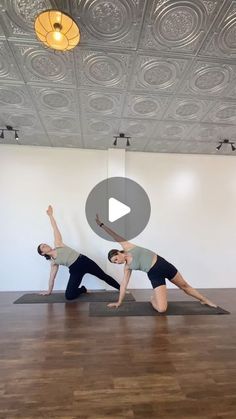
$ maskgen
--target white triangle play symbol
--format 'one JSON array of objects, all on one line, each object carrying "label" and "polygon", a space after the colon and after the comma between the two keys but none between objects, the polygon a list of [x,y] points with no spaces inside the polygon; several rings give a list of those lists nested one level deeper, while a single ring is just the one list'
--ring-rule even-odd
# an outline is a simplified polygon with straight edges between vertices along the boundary
[{"label": "white triangle play symbol", "polygon": [[109,221],[112,222],[116,221],[117,220],[122,217],[131,212],[131,208],[114,198],[109,198]]}]

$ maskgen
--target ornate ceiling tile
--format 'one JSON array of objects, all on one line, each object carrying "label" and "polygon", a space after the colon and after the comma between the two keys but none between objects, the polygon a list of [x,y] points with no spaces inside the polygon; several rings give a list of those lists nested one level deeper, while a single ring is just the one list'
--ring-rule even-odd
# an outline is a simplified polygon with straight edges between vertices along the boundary
[{"label": "ornate ceiling tile", "polygon": [[79,148],[83,148],[83,143],[80,135],[78,134],[73,134],[61,135],[61,133],[56,132],[54,133],[50,133],[49,135],[50,141],[54,147],[66,147]]},{"label": "ornate ceiling tile", "polygon": [[161,121],[156,123],[155,129],[154,131],[156,136],[165,139],[178,139],[183,140],[187,136],[189,132],[192,128],[192,124],[183,123],[179,123],[166,121],[163,122]]},{"label": "ornate ceiling tile", "polygon": [[235,83],[236,75],[236,66],[234,65],[212,62],[197,60],[193,65],[190,70],[189,74],[184,82],[181,87],[180,92],[185,94],[206,95],[217,96],[226,97],[231,87]]},{"label": "ornate ceiling tile", "polygon": [[120,132],[124,132],[126,136],[131,136],[131,138],[146,138],[150,137],[153,131],[156,124],[155,120],[144,120],[138,119],[140,120],[134,119],[122,119],[122,120],[120,128]]},{"label": "ornate ceiling tile", "polygon": [[183,141],[178,144],[178,153],[195,154],[217,154],[216,146],[217,145],[211,142],[206,142],[188,141]]},{"label": "ornate ceiling tile", "polygon": [[189,63],[187,59],[179,59],[168,57],[158,57],[139,55],[136,59],[133,76],[130,82],[130,88],[134,90],[145,90],[150,91],[173,92],[175,91],[183,77],[188,64]]},{"label": "ornate ceiling tile", "polygon": [[180,141],[166,139],[162,139],[158,137],[159,138],[151,138],[149,142],[147,144],[145,148],[145,151],[149,152],[166,153],[173,153],[178,152],[178,146],[180,143]]},{"label": "ornate ceiling tile", "polygon": [[224,103],[218,103],[206,116],[203,120],[204,121],[226,124],[236,124],[236,103],[226,102]]},{"label": "ornate ceiling tile", "polygon": [[32,130],[28,129],[24,129],[20,131],[19,136],[19,144],[25,145],[36,146],[47,146],[51,147],[52,144],[51,143],[46,133],[44,132],[39,132]]},{"label": "ornate ceiling tile", "polygon": [[72,0],[72,12],[81,28],[82,35],[81,40],[81,44],[92,45],[100,45],[115,47],[132,48],[132,49],[136,48],[139,36],[139,32],[145,3],[145,0],[92,0]]},{"label": "ornate ceiling tile", "polygon": [[23,84],[23,81],[22,76],[18,70],[17,65],[8,46],[6,42],[0,42],[0,81],[22,81]]},{"label": "ornate ceiling tile", "polygon": [[128,76],[131,64],[131,56],[128,54],[122,54],[111,52],[98,52],[81,50],[79,54],[75,52],[76,57],[78,84],[81,86],[97,86],[109,88],[117,88],[122,89],[126,88]]},{"label": "ornate ceiling tile", "polygon": [[20,111],[18,110],[13,112],[5,107],[1,108],[0,109],[1,116],[2,118],[5,126],[8,125],[12,126],[17,129],[31,129],[41,131],[43,131],[43,128],[37,114],[23,109]]},{"label": "ornate ceiling tile", "polygon": [[71,113],[76,113],[77,109],[76,96],[75,91],[71,89],[62,89],[46,87],[37,87],[31,86],[31,90],[38,108],[41,111],[45,111],[58,113],[58,111],[66,112]]},{"label": "ornate ceiling tile", "polygon": [[141,95],[127,94],[123,114],[125,117],[146,118],[150,118],[157,119],[161,118],[171,98],[163,96],[162,97],[153,95]]},{"label": "ornate ceiling tile", "polygon": [[32,102],[30,97],[27,91],[27,89],[24,85],[2,84],[0,86],[0,107],[6,106],[4,107],[8,107],[15,110],[18,109],[27,108],[32,109]]},{"label": "ornate ceiling tile", "polygon": [[206,123],[202,123],[194,126],[193,130],[190,132],[189,136],[189,140],[194,141],[201,142],[212,142],[216,143],[221,140],[225,138],[231,139],[235,139],[236,138],[235,131],[235,126],[233,125],[228,125],[230,126],[223,125]]},{"label": "ornate ceiling tile", "polygon": [[[6,38],[4,30],[2,24],[2,20],[0,15],[0,39],[5,40]],[[1,8],[0,10],[1,12]]]},{"label": "ornate ceiling tile", "polygon": [[221,137],[221,136],[225,130],[225,127],[217,126],[213,124],[209,124],[203,123],[205,124],[198,124],[194,125],[192,130],[191,131],[188,136],[190,141],[203,142],[214,142],[216,143]]},{"label": "ornate ceiling tile", "polygon": [[84,146],[85,148],[94,149],[99,149],[103,150],[106,149],[111,148],[114,140],[112,139],[114,138],[109,135],[103,135],[96,133],[92,134],[94,135],[85,135],[83,136],[84,142]]},{"label": "ornate ceiling tile", "polygon": [[[149,151],[153,152],[154,151],[158,153],[170,153],[193,154],[217,154],[216,145],[210,142],[205,143],[194,141],[178,141],[164,140],[166,141],[160,140],[151,140],[144,151]],[[229,152],[225,154],[230,154]]]},{"label": "ornate ceiling tile", "polygon": [[[7,124],[19,127],[20,138],[25,137],[25,144],[106,149],[114,144],[113,136],[123,131],[131,136],[131,146],[126,150],[143,151],[147,145],[147,152],[212,153],[216,137],[234,139],[236,124],[236,28],[236,0],[57,0],[0,0],[0,117],[1,127]],[[56,7],[65,11],[78,21],[81,31],[81,43],[71,52],[54,52],[46,48],[34,37],[33,22],[36,14],[48,7]],[[116,146],[122,149],[125,145],[120,143]],[[9,142],[6,137],[1,142]]]},{"label": "ornate ceiling tile", "polygon": [[194,99],[182,98],[176,98],[172,103],[168,110],[165,114],[165,119],[170,119],[192,121],[201,120],[209,109],[214,106],[214,102],[212,101]]},{"label": "ornate ceiling tile", "polygon": [[53,132],[61,132],[76,133],[81,134],[80,129],[80,127],[79,118],[72,115],[57,114],[57,115],[52,114],[48,115],[48,114],[41,113],[41,118],[44,125],[48,132],[48,133]]},{"label": "ornate ceiling tile", "polygon": [[12,43],[16,58],[21,68],[22,73],[28,82],[60,83],[62,85],[76,85],[73,65],[73,55],[69,53],[56,53],[38,45],[35,45],[23,43]]},{"label": "ornate ceiling tile", "polygon": [[37,39],[34,32],[34,21],[37,15],[44,10],[54,8],[56,4],[55,1],[43,0],[3,0],[3,7],[2,18],[6,27],[6,34],[8,38],[16,38],[14,39],[24,38],[31,37],[33,41],[36,41]]},{"label": "ornate ceiling tile", "polygon": [[114,115],[117,117],[121,117],[121,112],[123,100],[123,95],[120,93],[108,93],[100,91],[95,91],[81,90],[79,93],[82,112],[86,112],[90,113],[90,112],[99,114],[102,116],[110,116]]},{"label": "ornate ceiling tile", "polygon": [[82,122],[83,124],[83,132],[87,135],[92,135],[100,137],[100,136],[105,135],[103,136],[108,136],[111,138],[117,133],[120,122],[121,121],[117,118],[118,119],[112,118],[105,118],[99,117],[96,115],[91,114],[91,116],[87,114],[87,118],[83,118]]},{"label": "ornate ceiling tile", "polygon": [[218,57],[228,59],[234,59],[235,61],[236,55],[236,4],[235,0],[227,0],[224,5],[218,18],[208,36],[207,36],[199,54],[205,56]]},{"label": "ornate ceiling tile", "polygon": [[220,5],[221,0],[161,0],[149,1],[145,20],[143,27],[143,31],[140,44],[140,47],[146,50],[147,48],[159,50],[194,54],[199,47],[204,36],[204,32],[207,31],[213,20],[216,7]]}]

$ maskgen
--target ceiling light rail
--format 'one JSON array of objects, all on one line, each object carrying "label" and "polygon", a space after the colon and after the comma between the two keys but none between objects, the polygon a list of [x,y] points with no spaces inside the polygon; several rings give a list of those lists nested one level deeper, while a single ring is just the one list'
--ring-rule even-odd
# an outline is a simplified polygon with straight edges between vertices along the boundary
[{"label": "ceiling light rail", "polygon": [[120,139],[126,139],[126,147],[129,147],[130,145],[130,141],[131,137],[129,136],[125,136],[125,134],[124,133],[120,133],[119,136],[114,136],[112,137],[116,139],[114,140],[113,145],[116,146],[117,146],[117,140]]},{"label": "ceiling light rail", "polygon": [[1,133],[0,135],[0,139],[4,139],[4,132],[11,132],[15,134],[15,140],[18,141],[19,141],[19,137],[18,133],[19,131],[18,129],[14,129],[12,126],[8,125],[6,125],[6,128],[0,128]]},{"label": "ceiling light rail", "polygon": [[216,148],[217,152],[218,151],[221,149],[222,145],[231,145],[232,152],[233,151],[235,151],[236,150],[235,143],[231,141],[228,140],[230,139],[224,139],[221,141],[219,141],[219,145]]}]

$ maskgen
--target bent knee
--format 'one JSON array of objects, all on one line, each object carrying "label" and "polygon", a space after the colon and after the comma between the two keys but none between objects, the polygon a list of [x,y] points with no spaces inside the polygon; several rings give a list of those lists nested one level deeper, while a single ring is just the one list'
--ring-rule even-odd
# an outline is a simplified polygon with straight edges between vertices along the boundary
[{"label": "bent knee", "polygon": [[163,313],[167,311],[168,305],[169,304],[163,304],[161,305],[154,302],[152,298],[151,302],[154,309],[160,313]]},{"label": "bent knee", "polygon": [[157,311],[160,313],[163,313],[167,311],[167,306],[168,305],[164,306],[157,307]]},{"label": "bent knee", "polygon": [[66,300],[72,300],[76,298],[76,296],[75,295],[68,292],[65,292],[65,296]]}]

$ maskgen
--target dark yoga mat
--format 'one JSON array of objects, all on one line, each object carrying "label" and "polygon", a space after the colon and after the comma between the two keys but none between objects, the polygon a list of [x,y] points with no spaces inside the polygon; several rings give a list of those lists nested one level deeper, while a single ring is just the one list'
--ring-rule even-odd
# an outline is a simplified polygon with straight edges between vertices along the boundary
[{"label": "dark yoga mat", "polygon": [[[13,304],[24,304],[47,303],[63,303],[86,302],[114,302],[118,300],[119,292],[117,291],[98,291],[94,292],[83,294],[76,299],[68,301],[65,297],[64,293],[53,293],[48,296],[42,296],[35,293],[25,294],[16,300]],[[135,300],[132,294],[125,294],[125,301],[135,301]]]},{"label": "dark yoga mat", "polygon": [[202,305],[198,302],[193,301],[171,301],[169,302],[167,311],[164,313],[159,313],[154,310],[150,302],[125,302],[118,308],[109,308],[106,303],[102,302],[94,302],[89,305],[89,315],[93,317],[98,317],[102,316],[107,317],[134,316],[152,316],[175,315],[207,315],[226,314],[230,314],[229,312],[219,307],[213,308],[208,306]]}]

